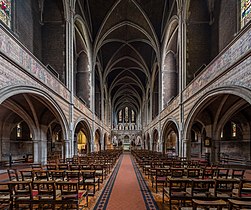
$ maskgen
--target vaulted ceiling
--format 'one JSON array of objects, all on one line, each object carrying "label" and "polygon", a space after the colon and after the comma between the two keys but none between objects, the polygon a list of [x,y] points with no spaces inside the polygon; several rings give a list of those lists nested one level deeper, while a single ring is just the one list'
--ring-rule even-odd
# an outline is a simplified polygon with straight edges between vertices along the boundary
[{"label": "vaulted ceiling", "polygon": [[160,42],[165,22],[168,17],[168,12],[172,6],[173,1],[161,0],[89,0],[85,1],[81,1],[82,6],[85,10],[85,14],[90,14],[85,17],[89,25],[90,33],[93,39],[94,49],[94,59],[96,62],[96,81],[101,83],[100,88],[106,87],[115,112],[127,106],[138,112],[155,76],[155,72],[158,67],[160,56]]}]

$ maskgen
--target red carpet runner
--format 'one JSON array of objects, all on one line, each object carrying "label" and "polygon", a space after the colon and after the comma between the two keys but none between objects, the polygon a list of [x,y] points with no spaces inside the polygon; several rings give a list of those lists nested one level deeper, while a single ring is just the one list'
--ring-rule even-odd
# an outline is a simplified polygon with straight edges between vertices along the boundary
[{"label": "red carpet runner", "polygon": [[142,210],[146,209],[144,200],[142,196],[140,191],[140,187],[133,167],[130,156],[129,154],[125,154],[124,153],[122,162],[115,181],[109,201],[107,206],[107,210],[134,210],[132,209]]},{"label": "red carpet runner", "polygon": [[111,176],[107,182],[93,210],[158,210],[157,205],[148,187],[145,182],[143,177],[139,169],[138,169],[134,160],[129,154],[123,154],[120,158]]}]

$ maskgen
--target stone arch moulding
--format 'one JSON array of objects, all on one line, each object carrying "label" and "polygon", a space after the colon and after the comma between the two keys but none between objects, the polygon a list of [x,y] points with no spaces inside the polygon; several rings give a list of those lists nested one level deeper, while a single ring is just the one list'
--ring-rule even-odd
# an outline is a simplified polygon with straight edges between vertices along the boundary
[{"label": "stone arch moulding", "polygon": [[47,100],[50,103],[47,103],[47,104],[51,110],[58,118],[62,127],[64,139],[69,139],[69,129],[67,120],[63,110],[62,110],[60,106],[52,96],[51,96],[46,92],[45,91],[32,86],[17,86],[13,87],[14,86],[6,88],[5,88],[0,91],[0,104],[4,103],[2,102],[4,101],[12,96],[19,94],[34,94],[39,96]]},{"label": "stone arch moulding", "polygon": [[230,94],[235,95],[247,101],[247,103],[251,104],[251,91],[248,89],[238,86],[226,86],[228,87],[224,87],[216,88],[205,93],[202,97],[197,100],[192,108],[189,113],[186,119],[185,118],[184,129],[184,139],[187,139],[188,137],[189,130],[190,130],[192,125],[191,123],[194,117],[200,111],[202,106],[207,102],[207,100],[214,96],[220,95],[223,94]]}]

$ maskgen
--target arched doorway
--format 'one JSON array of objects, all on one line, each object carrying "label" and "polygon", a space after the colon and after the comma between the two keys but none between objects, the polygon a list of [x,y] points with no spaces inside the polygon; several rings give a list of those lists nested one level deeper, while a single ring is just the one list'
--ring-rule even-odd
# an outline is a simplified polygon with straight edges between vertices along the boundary
[{"label": "arched doorway", "polygon": [[170,156],[177,156],[178,154],[178,130],[176,124],[172,121],[167,121],[164,127],[163,134],[163,152],[164,154],[168,154]]},{"label": "arched doorway", "polygon": [[91,149],[90,145],[91,139],[91,133],[90,128],[88,123],[84,121],[80,121],[77,125],[75,129],[75,147],[76,145],[75,153],[80,155],[84,155],[90,153]]},{"label": "arched doorway", "polygon": [[99,130],[96,130],[95,134],[94,145],[94,151],[97,152],[101,151],[101,140],[100,139],[101,135]]},{"label": "arched doorway", "polygon": [[130,149],[131,144],[130,139],[131,138],[127,135],[125,135],[124,138],[123,143],[123,147],[124,151],[129,151]]}]

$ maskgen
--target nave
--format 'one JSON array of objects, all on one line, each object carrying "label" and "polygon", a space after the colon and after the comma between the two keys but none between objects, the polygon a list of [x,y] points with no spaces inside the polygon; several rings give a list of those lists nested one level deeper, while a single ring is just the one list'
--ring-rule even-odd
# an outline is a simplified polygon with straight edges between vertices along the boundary
[{"label": "nave", "polygon": [[93,153],[86,157],[75,157],[71,159],[63,160],[57,160],[57,162],[51,162],[43,166],[40,164],[34,164],[18,165],[1,170],[0,179],[0,201],[1,209],[56,209],[106,210],[149,209],[154,210],[158,209],[162,210],[179,209],[187,210],[200,209],[251,209],[251,170],[238,168],[232,169],[219,165],[210,165],[204,160],[188,160],[176,157],[171,158],[160,153],[143,150],[132,150],[131,152],[119,150],[111,150],[101,153]]}]

